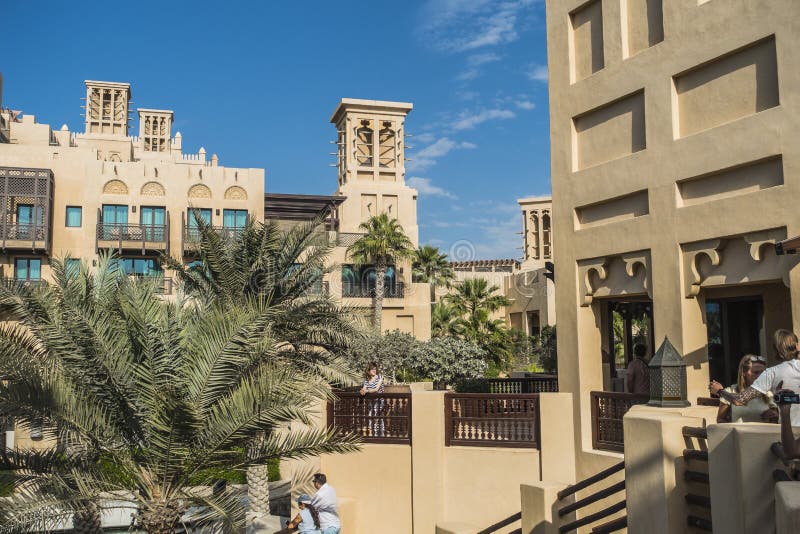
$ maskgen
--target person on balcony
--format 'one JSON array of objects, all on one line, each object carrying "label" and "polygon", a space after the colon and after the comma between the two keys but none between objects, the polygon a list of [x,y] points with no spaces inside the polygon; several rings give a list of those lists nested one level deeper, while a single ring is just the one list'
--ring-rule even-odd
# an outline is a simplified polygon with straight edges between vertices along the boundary
[{"label": "person on balcony", "polygon": [[[717,381],[711,381],[709,385],[709,391],[736,406],[744,406],[754,399],[772,392],[773,394],[780,389],[786,389],[800,394],[800,361],[798,357],[797,336],[791,332],[780,330],[775,333],[774,340],[775,347],[781,357],[794,357],[789,360],[767,369],[753,382],[751,386],[738,393],[732,393],[724,390],[723,386]],[[790,415],[791,426],[800,428],[800,405],[794,405],[789,409],[785,410]],[[784,410],[780,410],[783,417]]]},{"label": "person on balcony", "polygon": [[[365,371],[365,375],[363,385],[359,393],[363,396],[370,394],[380,394],[384,393],[384,378],[380,373],[377,363],[373,361],[369,363]],[[385,400],[382,398],[367,399],[369,409],[368,414],[373,437],[383,437],[384,431],[383,411],[385,406]]]},{"label": "person on balcony", "polygon": [[630,363],[627,368],[625,377],[626,379],[626,388],[628,393],[637,394],[649,394],[650,390],[649,367],[646,359],[647,355],[647,347],[642,344],[636,344],[633,350],[635,358]]},{"label": "person on balcony", "polygon": [[[772,401],[770,393],[755,397],[742,407],[732,403],[724,398],[720,398],[720,403],[717,416],[717,423],[736,422],[763,422],[778,423],[778,408]],[[735,394],[745,391],[766,369],[766,358],[756,355],[745,355],[739,362],[737,383],[725,388],[724,391]]]}]

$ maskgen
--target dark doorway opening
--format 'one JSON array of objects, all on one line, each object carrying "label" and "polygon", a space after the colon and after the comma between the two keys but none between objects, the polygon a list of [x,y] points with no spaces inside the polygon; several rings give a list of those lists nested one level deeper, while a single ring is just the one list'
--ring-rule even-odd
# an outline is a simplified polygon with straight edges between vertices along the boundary
[{"label": "dark doorway opening", "polygon": [[605,311],[606,315],[607,343],[604,352],[604,359],[609,368],[610,376],[612,380],[612,391],[623,391],[623,375],[628,365],[634,358],[634,345],[641,344],[647,347],[648,360],[655,350],[653,314],[653,305],[651,300],[607,300]]},{"label": "dark doorway opening", "polygon": [[734,384],[737,380],[738,364],[741,357],[747,354],[766,355],[764,343],[764,310],[762,297],[752,297],[717,299],[706,300],[706,311],[708,338],[709,370],[710,378],[726,385]]}]

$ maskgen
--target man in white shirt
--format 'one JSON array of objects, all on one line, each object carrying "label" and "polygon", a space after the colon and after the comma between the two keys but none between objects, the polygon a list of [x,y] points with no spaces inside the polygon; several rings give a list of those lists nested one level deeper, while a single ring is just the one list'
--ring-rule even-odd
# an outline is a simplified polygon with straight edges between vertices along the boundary
[{"label": "man in white shirt", "polygon": [[327,479],[325,475],[321,473],[316,473],[313,477],[313,484],[317,491],[311,503],[318,512],[322,534],[339,534],[341,529],[341,523],[338,514],[338,502],[336,493],[333,487],[327,484]]},{"label": "man in white shirt", "polygon": [[[752,386],[737,394],[724,391],[722,385],[713,380],[708,388],[712,393],[717,394],[731,403],[740,406],[747,404],[750,400],[758,396],[773,393],[780,389],[790,390],[800,394],[800,360],[793,359],[767,369],[753,382]],[[792,405],[790,412],[791,426],[800,428],[800,405]]]}]

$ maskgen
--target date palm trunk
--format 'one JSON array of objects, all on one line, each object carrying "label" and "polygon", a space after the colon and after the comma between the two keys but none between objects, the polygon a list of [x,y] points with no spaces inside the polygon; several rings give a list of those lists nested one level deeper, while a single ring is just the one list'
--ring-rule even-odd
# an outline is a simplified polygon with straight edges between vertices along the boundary
[{"label": "date palm trunk", "polygon": [[248,487],[249,507],[250,511],[255,513],[267,515],[270,515],[269,500],[269,489],[268,466],[265,464],[252,466],[247,469],[247,479]]},{"label": "date palm trunk", "polygon": [[375,292],[373,298],[373,327],[379,335],[381,332],[382,311],[385,294],[385,274],[388,266],[383,262],[380,262],[375,264],[375,274],[376,278],[375,283]]},{"label": "date palm trunk", "polygon": [[145,509],[141,511],[140,519],[140,523],[143,529],[149,534],[173,534],[180,523],[180,519],[185,510],[185,506],[179,501],[173,499],[167,500],[150,501]]},{"label": "date palm trunk", "polygon": [[103,530],[101,520],[101,514],[99,506],[95,503],[89,503],[82,509],[73,513],[73,529],[76,534],[103,534]]}]

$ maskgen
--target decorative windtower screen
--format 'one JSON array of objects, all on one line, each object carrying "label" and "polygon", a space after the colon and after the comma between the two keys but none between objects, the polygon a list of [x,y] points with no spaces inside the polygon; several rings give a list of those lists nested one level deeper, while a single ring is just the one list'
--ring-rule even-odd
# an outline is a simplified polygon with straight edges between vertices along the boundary
[{"label": "decorative windtower screen", "polygon": [[85,111],[86,125],[85,129],[86,133],[102,134],[128,136],[128,113],[131,94],[129,83],[106,82],[86,80],[86,102]]},{"label": "decorative windtower screen", "polygon": [[169,110],[138,109],[139,118],[140,140],[144,151],[155,152],[168,152],[170,148],[171,126],[173,119],[173,112]]},{"label": "decorative windtower screen", "polygon": [[337,126],[337,151],[331,155],[337,155],[337,165],[339,172],[339,185],[356,181],[363,183],[369,181],[403,183],[405,170],[404,137],[404,125],[406,116],[411,110],[413,106],[409,103],[351,99],[342,99],[331,118],[331,122]]}]

